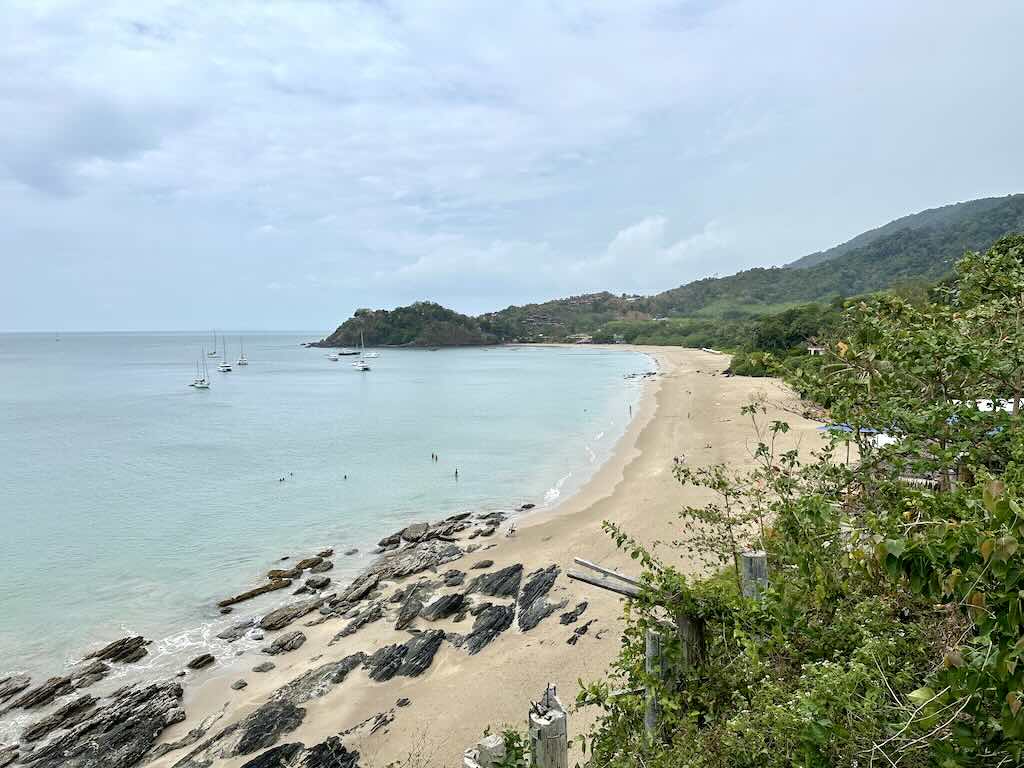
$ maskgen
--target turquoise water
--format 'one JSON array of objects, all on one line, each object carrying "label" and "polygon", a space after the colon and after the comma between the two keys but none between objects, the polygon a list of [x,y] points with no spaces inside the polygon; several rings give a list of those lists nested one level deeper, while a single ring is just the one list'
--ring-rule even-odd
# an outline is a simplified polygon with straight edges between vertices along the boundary
[{"label": "turquoise water", "polygon": [[[245,335],[249,366],[222,375],[211,368],[212,389],[202,392],[188,387],[201,345],[211,342],[203,335],[72,334],[68,335],[0,335],[0,617],[0,656],[11,669],[51,675],[95,645],[133,631],[156,641],[146,664],[170,668],[205,644],[230,619],[267,609],[282,593],[239,608],[227,620],[214,609],[215,600],[263,582],[264,572],[283,556],[302,557],[329,545],[337,549],[335,580],[365,565],[376,540],[408,523],[468,510],[512,509],[526,501],[549,506],[585,482],[623,433],[641,384],[623,375],[652,368],[648,357],[624,351],[519,347],[430,351],[385,349],[367,374],[299,343],[321,334]],[[229,356],[238,357],[238,337],[229,337]],[[345,559],[340,552],[358,546],[362,554]]]}]

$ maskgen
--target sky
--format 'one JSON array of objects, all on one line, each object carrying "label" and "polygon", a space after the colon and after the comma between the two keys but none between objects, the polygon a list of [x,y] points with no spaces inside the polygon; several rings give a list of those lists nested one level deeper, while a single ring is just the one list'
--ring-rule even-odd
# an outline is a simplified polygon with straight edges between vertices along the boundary
[{"label": "sky", "polygon": [[0,35],[0,330],[332,329],[359,307],[391,307],[427,298],[469,313],[591,291],[652,293],[711,275],[789,262],[908,213],[956,201],[1024,191],[1024,100],[1019,99],[1024,5],[1017,0],[888,2],[831,0],[549,1],[347,0],[5,0]]}]

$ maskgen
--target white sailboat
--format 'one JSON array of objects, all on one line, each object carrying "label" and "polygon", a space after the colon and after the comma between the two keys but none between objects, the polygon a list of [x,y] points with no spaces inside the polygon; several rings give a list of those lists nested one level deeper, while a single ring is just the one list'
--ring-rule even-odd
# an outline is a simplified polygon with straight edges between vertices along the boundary
[{"label": "white sailboat", "polygon": [[337,351],[337,355],[344,356],[353,356],[359,354],[358,350],[356,350],[349,348],[342,348]]},{"label": "white sailboat", "polygon": [[216,348],[217,350],[216,332],[214,331],[212,336],[213,340],[213,346],[211,350],[205,354],[209,357],[216,357],[217,353]]},{"label": "white sailboat", "polygon": [[244,347],[242,338],[240,336],[240,350],[241,348],[240,356],[237,361],[236,365],[241,366],[247,366],[248,362],[247,358],[244,352]]},{"label": "white sailboat", "polygon": [[222,336],[223,349],[222,360],[218,367],[218,371],[223,372],[228,372],[232,371],[232,366],[228,363],[227,359],[226,350],[226,339]]},{"label": "white sailboat", "polygon": [[339,359],[338,353],[334,352],[332,352],[327,354],[327,358],[328,360],[333,362],[337,362]]},{"label": "white sailboat", "polygon": [[362,331],[360,335],[361,341],[360,349],[362,353],[359,358],[352,362],[352,366],[358,370],[363,371],[370,371],[370,366],[365,357],[365,348]]},{"label": "white sailboat", "polygon": [[[209,383],[206,359],[208,355],[204,349],[201,359],[196,362],[196,375],[190,386],[197,389],[209,389]],[[202,364],[202,371],[200,371],[200,361]]]}]

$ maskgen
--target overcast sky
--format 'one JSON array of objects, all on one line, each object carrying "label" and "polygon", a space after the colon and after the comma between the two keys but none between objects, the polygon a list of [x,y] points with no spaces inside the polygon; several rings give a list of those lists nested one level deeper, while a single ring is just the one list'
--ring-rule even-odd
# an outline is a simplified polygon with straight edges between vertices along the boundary
[{"label": "overcast sky", "polygon": [[1024,4],[1016,0],[888,2],[759,0],[668,2],[297,0],[123,0],[5,0],[0,28],[0,329],[331,329],[358,308],[432,299],[469,313],[593,290],[653,292],[713,274],[790,261],[909,212],[960,200],[1024,191],[1024,101],[1020,100]]}]

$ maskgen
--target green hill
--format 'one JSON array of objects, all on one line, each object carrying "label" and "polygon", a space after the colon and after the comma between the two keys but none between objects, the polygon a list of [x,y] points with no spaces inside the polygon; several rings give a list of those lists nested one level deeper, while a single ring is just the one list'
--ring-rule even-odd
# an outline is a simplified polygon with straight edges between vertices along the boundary
[{"label": "green hill", "polygon": [[482,329],[480,323],[475,319],[431,302],[418,302],[409,306],[388,310],[360,309],[330,335],[311,346],[330,347],[350,347],[359,345],[362,338],[368,346],[411,346],[418,347],[483,345],[496,343],[501,340]]}]

